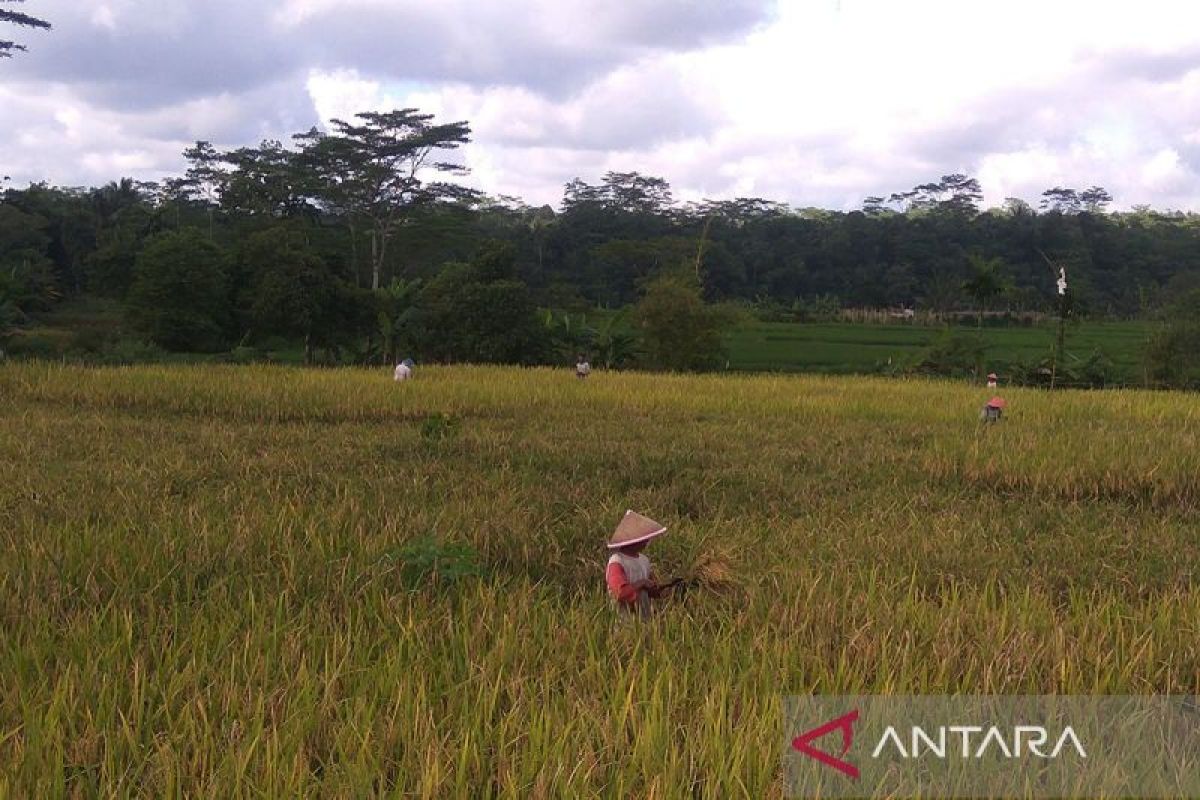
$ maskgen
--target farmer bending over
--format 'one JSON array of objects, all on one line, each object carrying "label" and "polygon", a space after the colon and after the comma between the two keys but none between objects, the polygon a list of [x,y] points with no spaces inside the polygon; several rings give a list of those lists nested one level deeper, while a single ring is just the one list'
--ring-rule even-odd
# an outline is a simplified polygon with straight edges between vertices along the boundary
[{"label": "farmer bending over", "polygon": [[606,572],[606,581],[610,596],[616,606],[624,611],[635,612],[642,616],[649,615],[651,598],[658,598],[666,587],[660,587],[655,579],[649,559],[641,553],[649,541],[665,532],[666,527],[636,512],[627,511],[607,545],[613,552],[608,561]]},{"label": "farmer bending over", "polygon": [[999,396],[995,396],[990,399],[981,410],[980,417],[982,421],[991,423],[1001,421],[1003,410],[1007,404],[1005,400]]},{"label": "farmer bending over", "polygon": [[395,367],[394,376],[394,381],[402,381],[410,379],[413,373],[414,362],[410,359],[406,358]]}]

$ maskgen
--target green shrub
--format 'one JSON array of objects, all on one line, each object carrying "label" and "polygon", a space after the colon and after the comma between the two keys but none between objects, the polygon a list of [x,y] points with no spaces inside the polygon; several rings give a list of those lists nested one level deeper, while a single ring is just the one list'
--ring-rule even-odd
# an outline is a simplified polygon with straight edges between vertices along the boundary
[{"label": "green shrub", "polygon": [[103,347],[96,355],[95,360],[99,363],[107,365],[126,365],[161,362],[168,357],[168,353],[160,347],[143,340],[128,338],[121,338]]},{"label": "green shrub", "polygon": [[238,364],[250,364],[260,362],[265,360],[265,355],[260,349],[248,346],[237,346],[228,355],[228,362]]},{"label": "green shrub", "polygon": [[449,586],[468,578],[480,577],[484,574],[477,551],[468,545],[444,542],[433,536],[425,536],[414,540],[386,555],[385,560],[396,563],[402,582],[409,588],[415,590],[431,585]]},{"label": "green shrub", "polygon": [[66,351],[68,342],[63,336],[53,331],[39,331],[27,333],[22,332],[7,338],[4,347],[10,357],[23,359],[60,359]]},{"label": "green shrub", "polygon": [[963,333],[946,330],[927,348],[918,357],[910,369],[920,374],[953,377],[964,377],[981,373],[983,368],[987,347],[982,338],[976,334]]},{"label": "green shrub", "polygon": [[634,309],[634,323],[641,334],[646,363],[650,368],[672,371],[696,371],[716,368],[725,358],[721,335],[727,324],[726,315],[704,302],[700,286],[688,272],[660,276],[648,284],[645,294]]},{"label": "green shrub", "polygon": [[423,287],[406,326],[417,351],[424,361],[464,361],[482,363],[536,364],[544,360],[550,345],[545,326],[538,318],[531,293],[527,285],[514,277],[514,249],[508,245],[490,245],[482,250],[470,264],[448,263],[436,277]]}]

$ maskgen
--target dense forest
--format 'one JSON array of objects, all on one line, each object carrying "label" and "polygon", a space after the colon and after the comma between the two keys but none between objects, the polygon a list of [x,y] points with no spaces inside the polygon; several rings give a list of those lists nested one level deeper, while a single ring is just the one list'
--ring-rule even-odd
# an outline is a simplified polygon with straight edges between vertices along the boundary
[{"label": "dense forest", "polygon": [[[528,321],[535,309],[621,308],[639,302],[652,282],[668,275],[686,275],[707,302],[736,302],[763,313],[818,307],[1054,312],[1057,268],[1069,274],[1074,313],[1093,317],[1128,318],[1155,314],[1182,290],[1200,285],[1200,215],[1107,209],[1113,200],[1102,187],[1047,189],[1036,206],[1015,198],[984,210],[978,181],[958,173],[888,195],[866,198],[858,211],[796,208],[761,197],[677,203],[666,180],[633,172],[610,172],[591,184],[580,177],[566,184],[559,209],[529,206],[517,198],[485,195],[464,187],[458,148],[470,140],[467,122],[440,123],[412,108],[366,114],[278,141],[221,152],[205,141],[186,150],[187,172],[152,184],[123,179],[97,188],[66,188],[38,184],[5,190],[0,201],[0,336],[10,336],[35,315],[72,296],[98,296],[123,304],[133,326],[161,348],[213,352],[278,336],[318,347],[354,347],[362,358],[390,358],[400,348],[435,358],[522,361],[541,359]],[[479,323],[470,331],[450,330],[463,318]]]}]

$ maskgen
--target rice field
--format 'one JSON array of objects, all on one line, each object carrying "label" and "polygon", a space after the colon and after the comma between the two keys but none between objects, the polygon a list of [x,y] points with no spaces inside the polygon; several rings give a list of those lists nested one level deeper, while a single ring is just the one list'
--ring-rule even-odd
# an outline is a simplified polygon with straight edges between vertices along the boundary
[{"label": "rice field", "polygon": [[[887,366],[913,362],[948,329],[942,328],[900,324],[852,323],[802,323],[756,322],[732,328],[725,337],[731,369],[842,374],[882,372]],[[1136,386],[1145,386],[1145,347],[1155,329],[1151,322],[1084,321],[1070,327],[1067,337],[1067,363],[1083,360],[1098,350],[1111,360],[1113,382]],[[986,327],[978,330],[967,324],[949,329],[960,334],[979,336],[986,343],[986,362],[1003,373],[1012,362],[1034,363],[1051,355],[1057,330],[1052,323],[1027,327]]]},{"label": "rice field", "polygon": [[[780,797],[784,694],[1194,693],[1200,691],[1200,524],[1200,405],[1190,394],[1005,390],[1010,407],[1002,424],[981,428],[976,415],[986,391],[959,383],[823,377],[597,374],[581,384],[564,371],[469,367],[421,368],[412,382],[394,385],[385,371],[196,366],[97,369],[31,364],[0,366],[0,797],[146,796],[151,797]],[[614,617],[603,591],[604,541],[626,507],[641,510],[671,527],[648,551],[661,574],[692,576],[698,585],[644,625]]]}]

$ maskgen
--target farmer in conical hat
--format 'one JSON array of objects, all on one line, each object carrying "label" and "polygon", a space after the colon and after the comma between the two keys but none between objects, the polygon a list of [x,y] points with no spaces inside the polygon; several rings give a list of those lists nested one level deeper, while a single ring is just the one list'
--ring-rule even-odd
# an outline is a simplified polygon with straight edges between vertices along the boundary
[{"label": "farmer in conical hat", "polygon": [[998,396],[993,396],[985,405],[981,411],[980,419],[986,422],[995,422],[1001,419],[1003,410],[1007,404],[1005,400]]},{"label": "farmer in conical hat", "polygon": [[998,377],[996,373],[992,372],[987,374],[987,388],[996,388],[998,385]]},{"label": "farmer in conical hat", "polygon": [[658,598],[662,591],[653,573],[649,559],[642,552],[650,540],[666,532],[666,527],[655,521],[629,509],[625,514],[608,543],[608,549],[612,552],[606,568],[606,581],[610,597],[619,608],[645,616],[649,613],[650,598]]}]

